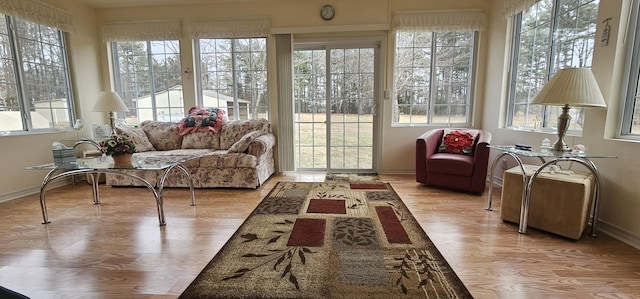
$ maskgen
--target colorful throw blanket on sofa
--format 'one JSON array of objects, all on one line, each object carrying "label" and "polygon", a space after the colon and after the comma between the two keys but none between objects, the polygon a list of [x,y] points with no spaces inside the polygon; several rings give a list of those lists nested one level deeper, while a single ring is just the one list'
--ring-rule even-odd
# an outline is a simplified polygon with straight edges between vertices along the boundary
[{"label": "colorful throw blanket on sofa", "polygon": [[179,122],[179,134],[182,136],[194,132],[202,132],[211,131],[217,134],[224,122],[224,118],[226,115],[226,111],[218,108],[202,108],[195,106],[189,109],[189,115]]}]

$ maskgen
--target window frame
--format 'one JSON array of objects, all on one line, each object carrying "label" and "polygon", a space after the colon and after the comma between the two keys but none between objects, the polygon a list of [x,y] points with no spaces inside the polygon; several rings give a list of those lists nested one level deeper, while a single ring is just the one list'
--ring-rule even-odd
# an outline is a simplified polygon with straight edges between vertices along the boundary
[{"label": "window frame", "polygon": [[[540,112],[536,113],[526,112],[525,118],[535,117],[533,126],[527,125],[527,121],[523,127],[514,123],[516,110],[516,106],[521,104],[516,103],[516,94],[518,91],[516,87],[518,82],[519,50],[521,39],[523,15],[524,11],[520,11],[511,18],[512,25],[510,51],[510,62],[508,66],[509,70],[507,98],[507,115],[505,123],[505,127],[510,129],[519,130],[536,131],[540,132],[551,133],[556,131],[556,119],[550,115],[559,115],[561,108],[556,106],[540,105]],[[591,53],[590,62],[589,66],[563,65],[556,65],[556,53],[559,48],[555,47],[567,41],[557,39],[557,32],[560,20],[559,13],[560,7],[557,5],[560,0],[550,0],[552,6],[550,19],[542,20],[549,23],[547,39],[548,46],[546,49],[544,83],[548,82],[551,77],[559,68],[566,67],[591,67],[593,62],[593,51],[596,46],[595,25],[593,32],[593,48],[590,49]],[[572,126],[566,133],[577,137],[582,135],[582,128],[574,128],[573,125],[578,124],[578,119],[571,122]],[[584,116],[584,108],[578,107],[573,107],[570,113]],[[577,4],[578,9],[589,3],[582,4],[581,0],[574,0]],[[527,103],[527,111],[530,110],[529,106],[534,97],[530,96]],[[594,20],[594,25],[598,23],[596,14],[596,20]],[[598,7],[601,0],[592,0],[598,2]],[[537,2],[530,7],[538,6]],[[541,89],[544,84],[539,86]]]},{"label": "window frame", "polygon": [[[247,108],[247,115],[246,119],[253,119],[254,114],[258,118],[264,118],[269,119],[269,76],[268,57],[269,53],[268,48],[268,37],[228,37],[194,38],[193,41],[196,88],[196,99],[199,106],[204,107],[204,90],[202,77],[203,73],[202,64],[201,40],[230,40],[232,46],[231,53],[233,62],[232,69],[227,71],[233,75],[233,106],[225,108],[229,120],[237,120],[246,118],[237,118],[242,116],[238,93],[237,84],[238,80],[237,76],[240,71],[236,69],[236,56],[237,51],[234,45],[238,40],[263,40],[264,44],[264,55],[265,59],[264,64],[265,79],[263,92],[264,98],[260,105],[256,107],[251,106]],[[253,105],[253,102],[249,102],[248,105]],[[256,71],[254,68],[251,72]],[[222,108],[218,106],[214,108]]]},{"label": "window frame", "polygon": [[[640,1],[633,0],[630,14],[629,27],[636,30],[628,30],[627,35],[627,55],[626,59],[627,63],[624,72],[622,91],[620,96],[621,100],[619,115],[619,123],[616,138],[630,140],[640,141],[640,133],[632,133],[634,116],[636,107],[636,104],[640,104],[640,99],[636,99],[640,86],[640,9],[638,5]],[[640,114],[636,117],[640,118]]]},{"label": "window frame", "polygon": [[[71,74],[68,53],[68,44],[65,32],[58,28],[41,23],[5,14],[0,14],[0,22],[5,22],[7,30],[7,34],[10,56],[13,66],[13,75],[17,106],[20,112],[22,129],[16,130],[2,130],[4,135],[23,135],[56,132],[72,128],[76,121],[74,93],[72,85]],[[25,22],[37,26],[39,31],[42,27],[55,32],[57,42],[54,44],[40,36],[36,40],[38,48],[47,48],[43,45],[50,44],[59,48],[60,61],[59,68],[52,71],[62,70],[63,74],[61,78],[64,82],[64,86],[61,90],[65,93],[66,100],[63,108],[55,109],[51,106],[48,107],[48,114],[52,116],[48,128],[35,128],[31,114],[39,110],[46,110],[47,108],[37,108],[28,102],[27,98],[28,94],[24,72],[24,66],[26,62],[20,49],[20,36],[17,21]],[[67,117],[66,120],[60,121],[54,115],[58,110],[65,111]],[[59,82],[52,83],[57,87]],[[48,89],[54,87],[47,85]],[[44,64],[46,68],[50,64]],[[42,60],[48,63],[47,59]]]},{"label": "window frame", "polygon": [[[176,122],[180,119],[175,119],[172,115],[171,111],[175,110],[179,112],[176,116],[183,119],[185,110],[184,95],[184,88],[179,89],[181,94],[180,99],[181,104],[178,106],[171,106],[171,97],[167,94],[167,107],[158,108],[158,101],[156,95],[163,90],[157,90],[155,79],[156,74],[153,67],[153,56],[159,54],[152,51],[152,44],[155,42],[176,42],[178,51],[175,55],[178,59],[179,68],[177,74],[180,79],[178,85],[182,86],[182,62],[180,42],[179,38],[169,40],[142,40],[120,41],[112,41],[109,46],[111,52],[114,84],[115,91],[120,95],[129,108],[129,112],[118,112],[120,119],[125,119],[122,114],[135,113],[136,119],[138,124],[146,120],[159,121],[159,109],[170,111],[168,121]],[[122,75],[120,71],[120,55],[118,55],[118,45],[123,43],[145,43],[146,50],[147,70],[147,74],[149,77],[149,96],[151,100],[151,111],[152,119],[142,118],[140,105],[134,105],[133,98],[130,106],[128,100],[125,98],[122,84]],[[169,93],[172,87],[167,86],[166,92]],[[144,110],[149,110],[149,108],[144,108]],[[136,125],[134,124],[126,124],[129,125]],[[166,55],[165,51],[163,54]]]},{"label": "window frame", "polygon": [[[398,61],[394,58],[393,75],[393,109],[391,125],[395,127],[412,126],[452,125],[461,126],[471,126],[473,119],[473,111],[476,99],[475,94],[477,68],[478,68],[477,62],[479,34],[479,30],[456,30],[442,31],[422,29],[398,29],[394,31],[394,57],[398,58],[397,51],[398,51],[397,42],[398,34],[404,32],[416,32],[431,33],[432,37],[430,48],[432,53],[436,53],[436,56],[431,56],[429,65],[430,73],[428,82],[429,92],[427,101],[428,105],[428,109],[425,122],[415,122],[411,120],[408,122],[399,122],[400,114],[398,105],[398,91],[395,83],[398,73]],[[471,33],[471,51],[469,54],[469,71],[467,75],[468,80],[466,85],[467,91],[465,107],[465,122],[451,122],[452,112],[449,111],[447,122],[433,122],[435,101],[434,97],[437,91],[436,89],[438,82],[434,73],[437,63],[437,35],[444,33],[461,33]],[[413,119],[414,114],[410,113],[408,118]],[[448,106],[452,105],[449,101]],[[410,106],[414,106],[413,102]],[[396,120],[396,113],[398,119]]]}]

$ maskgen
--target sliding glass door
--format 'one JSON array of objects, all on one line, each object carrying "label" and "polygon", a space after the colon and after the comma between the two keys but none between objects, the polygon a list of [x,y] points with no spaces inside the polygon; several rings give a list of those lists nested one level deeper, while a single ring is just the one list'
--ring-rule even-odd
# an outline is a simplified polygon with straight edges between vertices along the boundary
[{"label": "sliding glass door", "polygon": [[294,143],[295,164],[296,170],[325,170],[329,172],[375,172],[375,140],[377,92],[377,71],[378,45],[302,45],[295,48],[294,55]]}]

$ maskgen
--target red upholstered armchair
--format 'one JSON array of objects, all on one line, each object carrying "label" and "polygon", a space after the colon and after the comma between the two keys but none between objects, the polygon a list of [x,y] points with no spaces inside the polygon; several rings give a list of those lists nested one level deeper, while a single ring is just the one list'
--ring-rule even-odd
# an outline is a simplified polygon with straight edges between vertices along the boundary
[{"label": "red upholstered armchair", "polygon": [[[439,152],[439,148],[442,141],[445,129],[434,129],[426,132],[417,139],[416,144],[416,181],[431,186],[448,189],[466,191],[476,193],[483,193],[485,189],[489,155],[489,149],[487,146],[491,140],[491,133],[483,130],[474,130],[478,133],[474,140],[472,147],[472,155],[463,154]],[[447,129],[450,130],[470,130],[468,129]]]}]

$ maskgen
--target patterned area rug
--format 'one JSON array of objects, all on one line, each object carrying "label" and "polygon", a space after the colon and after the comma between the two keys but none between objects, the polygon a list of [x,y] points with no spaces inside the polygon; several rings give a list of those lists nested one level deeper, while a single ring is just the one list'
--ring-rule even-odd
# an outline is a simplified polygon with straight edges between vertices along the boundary
[{"label": "patterned area rug", "polygon": [[213,259],[182,294],[180,298],[416,298],[473,298],[405,206],[389,183],[293,182],[279,182]]},{"label": "patterned area rug", "polygon": [[379,176],[375,173],[328,173],[325,177],[325,182],[331,181],[348,182],[379,182],[380,180]]}]

